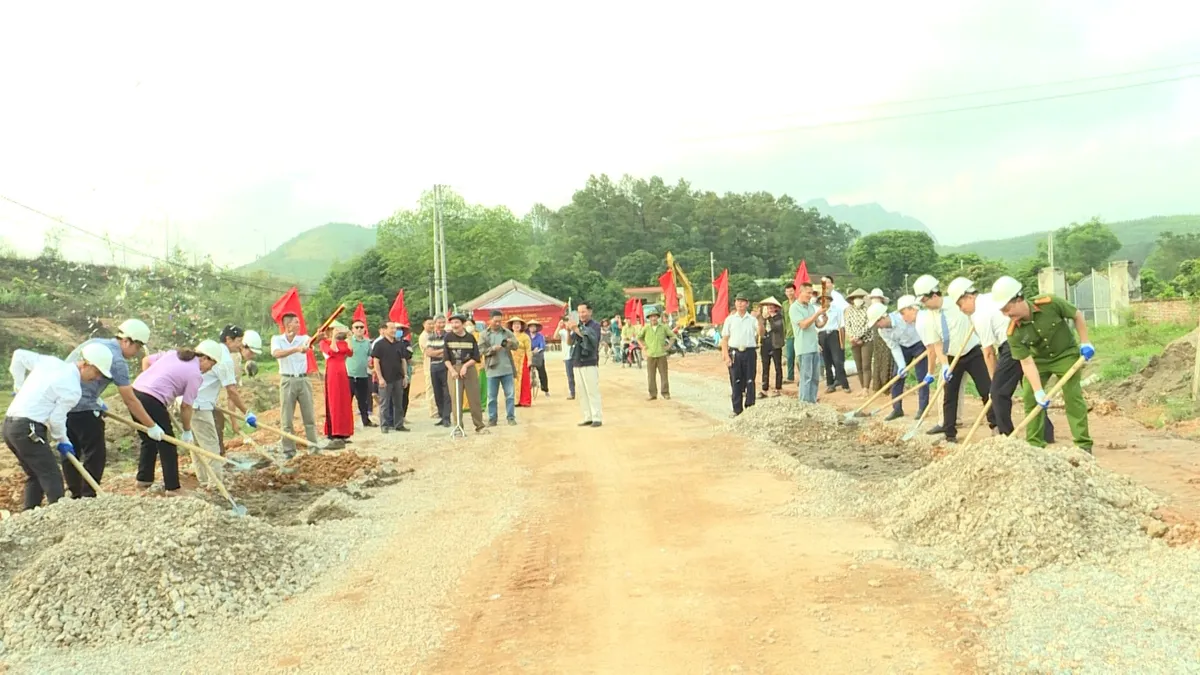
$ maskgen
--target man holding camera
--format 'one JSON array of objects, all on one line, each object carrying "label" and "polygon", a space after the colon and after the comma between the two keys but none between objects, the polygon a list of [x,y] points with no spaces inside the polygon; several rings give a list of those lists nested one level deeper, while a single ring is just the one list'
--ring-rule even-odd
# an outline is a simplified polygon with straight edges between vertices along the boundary
[{"label": "man holding camera", "polygon": [[506,417],[508,425],[515,426],[514,374],[515,370],[512,353],[517,347],[516,336],[502,325],[503,313],[494,309],[490,314],[488,328],[481,337],[480,345],[485,361],[485,369],[488,380],[488,396],[487,407],[489,420],[487,426],[496,426],[498,422],[498,405],[497,396],[502,386],[505,396]]},{"label": "man holding camera", "polygon": [[600,324],[593,319],[591,305],[585,302],[577,305],[578,321],[568,321],[566,327],[570,334],[571,350],[573,366],[579,385],[579,406],[584,419],[578,426],[602,427],[602,408],[598,370],[599,360]]}]

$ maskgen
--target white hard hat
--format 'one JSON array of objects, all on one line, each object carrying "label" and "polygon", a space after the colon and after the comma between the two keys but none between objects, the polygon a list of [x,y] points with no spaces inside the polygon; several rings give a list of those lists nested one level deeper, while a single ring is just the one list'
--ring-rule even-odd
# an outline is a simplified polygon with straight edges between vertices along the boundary
[{"label": "white hard hat", "polygon": [[907,294],[900,297],[897,302],[897,310],[914,307],[919,307],[920,305],[916,297],[910,294]]},{"label": "white hard hat", "polygon": [[888,313],[887,305],[882,304],[874,304],[867,308],[866,314],[868,326],[872,326],[884,316]]},{"label": "white hard hat", "polygon": [[249,349],[256,354],[261,354],[263,345],[261,337],[258,332],[251,330],[247,330],[243,337],[243,346]]},{"label": "white hard hat", "polygon": [[195,349],[196,353],[206,356],[214,361],[220,361],[223,355],[220,346],[216,341],[209,339],[201,342]]},{"label": "white hard hat", "polygon": [[964,277],[958,277],[951,281],[947,289],[947,296],[951,303],[956,303],[964,294],[971,293],[976,293],[974,286],[972,281]]},{"label": "white hard hat", "polygon": [[994,282],[991,293],[993,302],[1000,307],[1004,307],[1022,292],[1022,284],[1014,278],[1009,276],[1002,276]]},{"label": "white hard hat", "polygon": [[148,344],[150,336],[150,329],[145,323],[137,319],[128,319],[119,326],[117,334],[118,337],[124,337],[140,343],[144,345]]},{"label": "white hard hat", "polygon": [[102,344],[93,342],[84,345],[81,350],[81,356],[82,360],[91,365],[96,367],[105,378],[111,379],[111,368],[113,360],[112,350]]},{"label": "white hard hat", "polygon": [[931,275],[926,274],[919,277],[914,283],[913,289],[915,295],[919,297],[928,295],[938,289],[938,280]]}]

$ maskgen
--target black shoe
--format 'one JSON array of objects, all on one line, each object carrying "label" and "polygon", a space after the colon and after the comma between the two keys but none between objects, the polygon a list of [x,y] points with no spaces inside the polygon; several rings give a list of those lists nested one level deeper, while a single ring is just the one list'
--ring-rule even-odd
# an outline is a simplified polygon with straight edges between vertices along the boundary
[{"label": "black shoe", "polygon": [[955,438],[947,437],[944,439],[946,443],[955,444],[957,444],[957,438]]},{"label": "black shoe", "polygon": [[593,426],[593,422],[589,420],[590,421],[586,421],[579,423],[579,427]]},{"label": "black shoe", "polygon": [[843,391],[847,393],[849,393],[851,392],[851,388],[847,386],[848,387],[843,387]]},{"label": "black shoe", "polygon": [[386,426],[381,426],[380,429],[382,434],[386,434],[390,432],[390,428]]},{"label": "black shoe", "polygon": [[593,428],[602,426],[602,422],[598,421],[595,421],[590,424]]},{"label": "black shoe", "polygon": [[574,395],[570,395],[566,397],[566,400],[575,400],[575,396]]},{"label": "black shoe", "polygon": [[498,425],[498,421],[496,420],[489,420],[487,424],[487,426],[492,427],[494,427]]},{"label": "black shoe", "polygon": [[363,421],[364,428],[365,427],[375,427],[378,425],[377,424],[368,419]]},{"label": "black shoe", "polygon": [[894,420],[902,418],[904,415],[902,411],[893,409],[893,411],[887,416],[884,419],[885,422]]},{"label": "black shoe", "polygon": [[945,429],[942,425],[938,424],[931,428],[926,432],[929,435],[936,435],[945,433]]},{"label": "black shoe", "polygon": [[478,434],[484,434],[489,433],[489,430],[484,426],[477,426],[474,431]]},{"label": "black shoe", "polygon": [[830,385],[826,387],[825,393],[834,393],[836,392],[836,388],[834,385]]},{"label": "black shoe", "polygon": [[395,427],[395,431],[402,432],[409,432],[410,430],[411,429],[405,426],[401,426],[396,428]]},{"label": "black shoe", "polygon": [[516,426],[518,421],[514,418],[508,418],[506,423],[510,426]]}]

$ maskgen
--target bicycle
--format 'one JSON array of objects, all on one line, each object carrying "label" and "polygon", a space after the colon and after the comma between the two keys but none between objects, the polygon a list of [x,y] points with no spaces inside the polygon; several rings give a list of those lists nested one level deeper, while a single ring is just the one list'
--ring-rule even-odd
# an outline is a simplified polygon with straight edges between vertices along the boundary
[{"label": "bicycle", "polygon": [[531,399],[536,400],[539,398],[541,391],[540,375],[536,368],[530,368],[531,380]]}]

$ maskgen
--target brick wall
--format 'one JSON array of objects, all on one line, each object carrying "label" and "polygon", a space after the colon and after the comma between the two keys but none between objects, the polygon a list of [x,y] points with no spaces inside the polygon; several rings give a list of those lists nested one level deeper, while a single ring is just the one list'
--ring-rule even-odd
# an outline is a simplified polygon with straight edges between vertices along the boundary
[{"label": "brick wall", "polygon": [[1131,303],[1130,307],[1136,319],[1152,323],[1196,323],[1200,318],[1200,304],[1186,299],[1169,300],[1145,301]]}]

